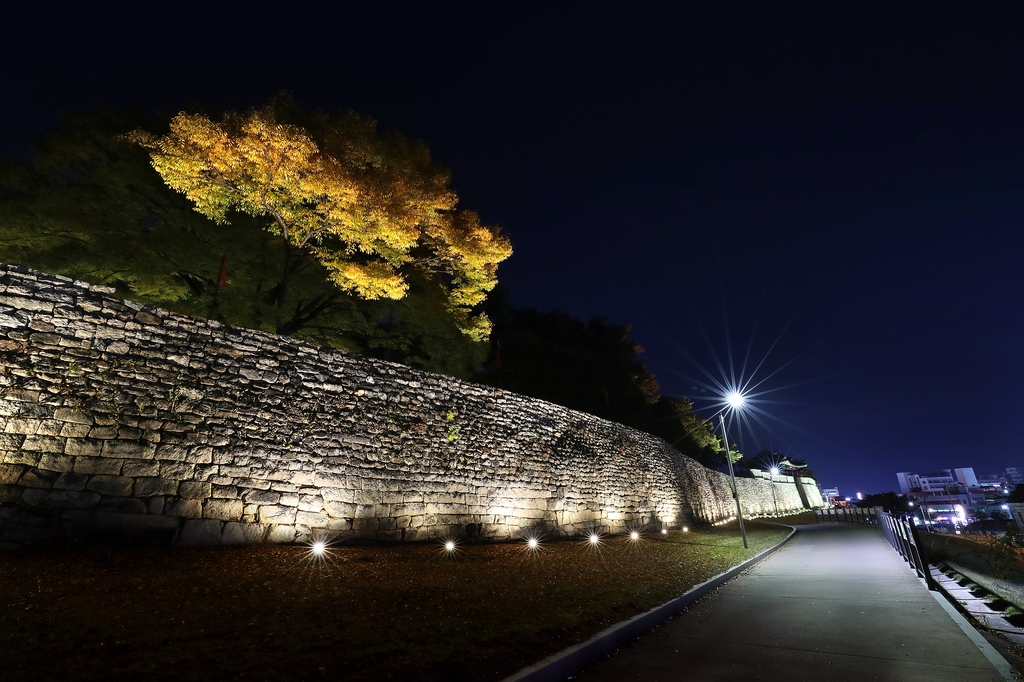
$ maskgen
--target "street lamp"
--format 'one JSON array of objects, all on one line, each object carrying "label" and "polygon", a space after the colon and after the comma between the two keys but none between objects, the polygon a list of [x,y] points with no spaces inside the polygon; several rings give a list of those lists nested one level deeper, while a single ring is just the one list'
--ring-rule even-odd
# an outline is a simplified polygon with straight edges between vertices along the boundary
[{"label": "street lamp", "polygon": [[[727,432],[724,419],[724,410],[719,414],[729,471],[732,484],[733,496],[736,503],[737,512],[740,525],[744,548],[748,548],[748,544],[737,487],[731,455],[727,437]],[[742,394],[734,391],[729,394],[726,399],[729,407],[735,410],[740,409],[744,402],[744,398]]]},{"label": "street lamp", "polygon": [[776,491],[774,483],[774,476],[779,473],[778,467],[773,467],[770,469],[772,488],[773,496],[773,500],[775,511],[777,517],[779,513],[777,503]]}]

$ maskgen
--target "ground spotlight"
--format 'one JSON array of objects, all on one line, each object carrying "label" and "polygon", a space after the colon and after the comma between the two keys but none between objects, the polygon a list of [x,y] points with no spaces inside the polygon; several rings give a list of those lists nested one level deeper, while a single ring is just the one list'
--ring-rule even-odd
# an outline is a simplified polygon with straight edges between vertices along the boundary
[{"label": "ground spotlight", "polygon": [[444,557],[454,557],[459,551],[457,540],[449,537],[444,539],[442,542],[440,552]]},{"label": "ground spotlight", "polygon": [[322,565],[327,563],[332,557],[329,547],[331,543],[327,538],[319,535],[314,535],[307,543],[308,551],[307,549],[306,559],[308,563]]}]

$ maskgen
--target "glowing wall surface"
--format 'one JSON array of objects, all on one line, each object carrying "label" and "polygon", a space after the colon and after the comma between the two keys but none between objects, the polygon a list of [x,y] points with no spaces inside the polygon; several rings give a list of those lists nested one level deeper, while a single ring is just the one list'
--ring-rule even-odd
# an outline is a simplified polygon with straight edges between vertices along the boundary
[{"label": "glowing wall surface", "polygon": [[[320,531],[351,538],[418,540],[449,535],[500,539],[520,536],[527,529],[568,536],[593,527],[614,532],[631,525],[676,527],[695,521],[716,521],[734,513],[726,478],[675,451],[663,441],[627,427],[535,399],[260,332],[228,327],[115,298],[111,289],[0,264],[0,542],[112,541],[199,544],[297,541]],[[739,491],[747,513],[760,514],[774,511],[771,482],[742,478]],[[777,479],[774,487],[780,511],[804,508],[794,481]],[[812,480],[803,485],[812,506],[821,502]]]}]

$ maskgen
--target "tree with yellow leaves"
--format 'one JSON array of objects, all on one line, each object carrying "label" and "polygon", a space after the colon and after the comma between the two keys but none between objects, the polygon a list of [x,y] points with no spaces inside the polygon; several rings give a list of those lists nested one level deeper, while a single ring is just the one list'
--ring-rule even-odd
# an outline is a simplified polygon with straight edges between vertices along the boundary
[{"label": "tree with yellow leaves", "polygon": [[337,116],[300,111],[286,98],[245,114],[229,113],[218,122],[202,114],[180,113],[171,120],[169,134],[159,136],[137,129],[128,138],[149,150],[151,163],[170,187],[186,196],[197,211],[218,223],[226,223],[232,210],[267,219],[267,229],[285,240],[285,288],[288,273],[300,259],[294,256],[308,254],[324,266],[337,288],[365,299],[402,299],[408,291],[409,268],[417,268],[445,286],[448,310],[464,333],[473,339],[486,339],[491,327],[485,315],[471,312],[495,285],[497,265],[511,255],[511,245],[497,227],[483,226],[475,213],[456,209],[457,197],[449,187],[449,174],[432,162],[426,147],[395,135],[380,135],[374,122],[350,113]]}]

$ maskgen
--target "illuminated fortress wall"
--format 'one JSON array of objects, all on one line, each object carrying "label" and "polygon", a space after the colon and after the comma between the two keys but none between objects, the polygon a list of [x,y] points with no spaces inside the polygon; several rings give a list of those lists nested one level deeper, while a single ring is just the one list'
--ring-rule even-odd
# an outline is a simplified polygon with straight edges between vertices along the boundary
[{"label": "illuminated fortress wall", "polygon": [[[660,439],[598,418],[535,399],[260,332],[229,327],[117,299],[111,289],[0,264],[0,542],[139,541],[197,544],[296,541],[320,530],[355,539],[417,540],[450,535],[501,539],[515,537],[530,529],[567,536],[591,527],[614,532],[633,525],[677,527],[695,520],[713,521],[730,516],[734,509],[726,478],[681,455]],[[771,482],[742,478],[740,491],[747,514],[774,511]],[[804,508],[795,484],[789,479],[774,485],[780,511]],[[822,502],[812,481],[805,486],[811,505]]]}]

